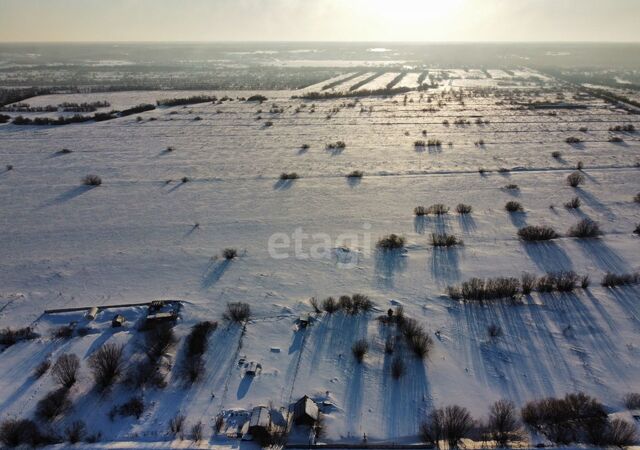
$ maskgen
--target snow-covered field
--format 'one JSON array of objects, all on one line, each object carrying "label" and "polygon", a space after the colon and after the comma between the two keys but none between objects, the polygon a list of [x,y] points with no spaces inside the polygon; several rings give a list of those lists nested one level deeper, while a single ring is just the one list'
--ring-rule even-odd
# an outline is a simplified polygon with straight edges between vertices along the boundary
[{"label": "snow-covered field", "polygon": [[[141,447],[169,439],[167,421],[182,412],[190,425],[202,420],[208,440],[217,415],[266,404],[278,411],[305,394],[331,404],[325,415],[325,442],[361,442],[364,433],[371,441],[418,441],[418,425],[431,408],[457,403],[482,419],[490,402],[506,397],[520,406],[526,401],[580,390],[597,397],[612,411],[621,411],[623,394],[640,391],[640,287],[605,289],[598,284],[605,272],[632,272],[640,269],[640,237],[631,233],[640,221],[640,205],[632,200],[640,190],[640,144],[636,133],[619,133],[624,143],[608,142],[611,125],[640,124],[637,118],[594,98],[581,101],[588,109],[548,111],[517,108],[504,98],[464,88],[464,106],[441,90],[387,98],[362,98],[356,107],[347,107],[343,98],[327,101],[291,100],[292,91],[264,92],[269,100],[262,104],[235,101],[165,108],[110,121],[53,127],[0,125],[0,163],[14,168],[0,172],[0,248],[0,328],[33,326],[40,338],[15,344],[0,354],[0,417],[28,417],[54,383],[48,374],[38,380],[30,375],[41,360],[75,352],[82,361],[80,380],[72,389],[73,410],[56,427],[82,419],[106,441],[139,442]],[[203,380],[185,388],[177,375],[183,341],[178,342],[167,388],[142,392],[147,409],[139,420],[107,417],[110,410],[134,394],[120,384],[105,398],[94,391],[87,361],[104,342],[124,343],[127,356],[135,354],[140,337],[133,324],[146,313],[144,307],[102,311],[88,335],[63,340],[51,337],[52,329],[75,319],[83,324],[83,313],[43,314],[44,309],[145,302],[159,298],[185,300],[175,334],[182,338],[202,319],[221,323],[209,340]],[[542,273],[567,269],[592,278],[591,288],[564,294],[532,294],[515,303],[470,304],[453,301],[444,294],[447,286],[475,277],[518,276],[523,272]],[[396,381],[390,375],[390,356],[383,351],[387,331],[375,317],[400,304],[429,331],[436,344],[426,361],[407,357],[407,375]],[[298,317],[313,312],[308,299],[357,293],[367,294],[378,307],[369,315],[320,314],[306,330],[296,326]],[[524,225],[547,224],[562,233],[585,216],[598,221],[605,235],[588,241],[564,237],[547,244],[522,244],[515,232]],[[49,96],[28,100],[33,106],[76,101],[108,100],[116,109],[195,93],[161,91]],[[249,302],[253,314],[245,329],[220,319],[228,302]],[[388,254],[374,249],[378,237],[394,232],[407,238],[406,254]],[[465,246],[447,250],[430,247],[430,234],[438,230],[463,238]],[[447,204],[452,211],[441,219],[413,217],[415,205]],[[370,350],[361,366],[353,359],[350,346],[360,337],[370,341]],[[585,184],[574,190],[564,181],[580,160],[584,165]],[[239,360],[260,362],[263,370],[254,378],[246,377]],[[274,257],[270,239],[285,234],[292,242]],[[521,201],[526,213],[511,215],[503,209],[508,200]],[[82,186],[79,179],[90,173],[103,177],[100,187]],[[124,329],[111,329],[110,320],[119,311],[129,319]],[[396,74],[385,74],[362,88],[384,87]],[[464,217],[453,212],[458,202],[473,205],[472,215]],[[440,139],[442,147],[413,147],[417,139]],[[219,256],[226,247],[238,248],[239,257],[227,262]],[[576,195],[583,201],[580,210],[566,210],[562,205]],[[502,327],[503,336],[489,339],[487,330],[492,323]],[[349,246],[356,264],[344,266],[343,246]],[[301,179],[284,182],[278,179],[281,172],[297,172]],[[324,149],[326,144],[340,140],[347,144],[342,151]],[[335,88],[340,91],[372,75],[368,73]],[[344,178],[352,169],[365,171],[362,180]],[[310,256],[319,246],[328,248],[324,258]],[[410,74],[398,86],[417,83],[417,74]],[[571,135],[583,139],[577,146],[564,143]],[[283,113],[269,113],[272,103],[285,109]],[[307,234],[297,249],[293,242],[300,233]],[[509,77],[505,72],[489,70],[494,78]],[[219,92],[234,98],[251,92]],[[454,125],[455,118],[465,118],[469,125]],[[520,190],[506,190],[505,184],[517,184]]]}]

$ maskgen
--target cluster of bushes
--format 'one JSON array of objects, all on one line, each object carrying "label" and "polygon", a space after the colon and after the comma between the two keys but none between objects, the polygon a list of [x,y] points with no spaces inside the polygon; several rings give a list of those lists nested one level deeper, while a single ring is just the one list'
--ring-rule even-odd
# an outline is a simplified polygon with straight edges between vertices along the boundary
[{"label": "cluster of bushes", "polygon": [[126,109],[119,112],[119,116],[121,117],[125,117],[131,115],[138,114],[156,109],[155,105],[149,104],[141,104],[130,108]]},{"label": "cluster of bushes", "polygon": [[203,356],[208,346],[208,339],[210,335],[217,327],[217,322],[203,321],[193,326],[190,333],[185,340],[185,354],[180,374],[185,381],[192,384],[202,377],[204,370],[204,365]]},{"label": "cluster of bushes", "polygon": [[32,119],[24,116],[18,116],[11,122],[15,125],[19,125],[58,126],[76,123],[81,123],[94,120],[94,116],[85,116],[76,114],[72,116],[61,116],[57,118],[45,117],[36,117]]},{"label": "cluster of bushes", "polygon": [[[434,344],[433,340],[424,328],[415,319],[406,317],[402,306],[398,306],[395,311],[393,309],[389,309],[386,315],[382,315],[377,319],[384,325],[392,325],[396,327],[399,336],[403,338],[406,348],[418,358],[423,359],[428,356]],[[397,379],[404,373],[404,364],[398,355],[392,365],[392,376]],[[396,352],[397,343],[391,340],[387,340],[385,344],[385,353],[390,354]]]},{"label": "cluster of bushes", "polygon": [[346,295],[340,296],[337,300],[333,297],[328,297],[319,304],[315,299],[310,300],[317,313],[323,310],[328,314],[332,314],[341,310],[344,314],[351,315],[357,315],[366,313],[371,311],[375,306],[368,296],[356,293],[350,296]]},{"label": "cluster of bushes", "polygon": [[10,121],[11,117],[8,115],[0,114],[0,124],[8,123]]},{"label": "cluster of bushes", "polygon": [[227,304],[226,312],[222,315],[224,319],[229,321],[238,323],[245,322],[250,319],[251,313],[250,305],[246,303],[240,302],[232,302]]},{"label": "cluster of bushes", "polygon": [[29,327],[24,327],[26,328],[14,329],[6,328],[0,331],[0,346],[5,347],[9,347],[20,341],[24,340],[28,340],[35,339],[38,335]]},{"label": "cluster of bushes", "polygon": [[[448,214],[450,208],[443,204],[435,204],[428,207],[420,206],[414,208],[414,214],[417,216],[434,215],[439,216]],[[468,205],[458,205],[458,207],[465,206],[465,207]]]},{"label": "cluster of bushes", "polygon": [[539,277],[524,272],[520,279],[513,277],[502,277],[485,279],[473,278],[463,283],[459,286],[451,286],[447,287],[447,293],[452,299],[483,302],[488,300],[509,299],[514,299],[520,294],[528,295],[535,290],[539,292],[571,292],[579,286],[585,290],[589,285],[589,276],[580,276],[572,271],[561,271],[559,272],[551,272]]},{"label": "cluster of bushes", "polygon": [[632,273],[618,274],[607,272],[603,278],[601,282],[602,286],[611,288],[613,287],[630,285],[640,283],[640,273]]},{"label": "cluster of bushes", "polygon": [[521,416],[524,423],[557,444],[566,445],[572,443],[585,443],[598,446],[616,446],[621,447],[633,444],[636,440],[635,431],[635,426],[619,419],[609,420],[603,405],[594,398],[582,393],[568,394],[563,398],[549,398],[529,402],[521,409]]},{"label": "cluster of bushes", "polygon": [[299,178],[299,176],[296,172],[292,172],[288,173],[284,172],[280,174],[279,179],[283,181],[300,179]]},{"label": "cluster of bushes", "polygon": [[[411,89],[406,87],[402,87],[387,89],[389,88],[358,90],[354,90],[352,85],[350,91],[344,92],[339,91],[335,92],[312,92],[304,94],[300,96],[294,96],[291,98],[300,98],[308,100],[325,100],[339,98],[353,98],[358,97],[381,96],[390,96],[402,94],[409,92]],[[361,86],[363,84],[357,83]]]},{"label": "cluster of bushes", "polygon": [[333,143],[330,143],[326,144],[326,149],[330,150],[339,149],[341,150],[342,149],[346,148],[346,143],[343,141],[340,140]]},{"label": "cluster of bushes", "polygon": [[568,229],[567,235],[571,237],[582,238],[593,238],[602,235],[602,232],[597,222],[592,221],[591,219],[585,218],[573,226]]},{"label": "cluster of bushes", "polygon": [[526,226],[518,230],[518,234],[519,238],[525,241],[531,242],[551,240],[560,237],[552,227],[541,225],[543,226]]},{"label": "cluster of bushes", "polygon": [[567,176],[567,184],[572,187],[578,187],[579,185],[584,183],[584,175],[577,171],[573,172]]},{"label": "cluster of bushes", "polygon": [[402,236],[394,234],[390,234],[379,239],[376,245],[378,249],[385,250],[395,250],[402,249],[406,243],[406,239]]},{"label": "cluster of bushes", "polygon": [[432,246],[437,247],[449,247],[459,245],[463,245],[463,241],[455,236],[453,235],[449,235],[445,233],[431,233],[431,242]]},{"label": "cluster of bushes", "polygon": [[87,175],[82,179],[82,183],[87,186],[100,186],[102,183],[101,177],[98,176],[98,175],[91,174]]},{"label": "cluster of bushes", "polygon": [[144,355],[144,359],[132,365],[127,372],[125,382],[129,385],[137,389],[144,387],[150,387],[163,388],[166,386],[165,373],[162,363],[162,359],[175,344],[177,340],[173,330],[173,324],[169,323],[150,323],[146,322],[144,328],[144,339],[142,345],[142,352]]},{"label": "cluster of bushes", "polygon": [[184,105],[213,102],[217,101],[217,96],[197,95],[184,98],[173,98],[157,100],[156,102],[157,106],[161,106],[170,107]]},{"label": "cluster of bushes", "polygon": [[614,132],[635,132],[635,128],[633,124],[628,124],[624,125],[617,125],[609,128],[609,131]]},{"label": "cluster of bushes", "polygon": [[255,102],[264,103],[262,102],[269,100],[263,95],[258,94],[250,96],[245,100],[248,102]]}]

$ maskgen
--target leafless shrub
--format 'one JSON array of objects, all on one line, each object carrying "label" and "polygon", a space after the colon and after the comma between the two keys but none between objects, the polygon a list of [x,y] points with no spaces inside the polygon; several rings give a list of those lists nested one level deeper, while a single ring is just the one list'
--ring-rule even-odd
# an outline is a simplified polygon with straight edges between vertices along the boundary
[{"label": "leafless shrub", "polygon": [[232,302],[227,304],[227,310],[223,317],[224,319],[239,323],[246,321],[250,318],[251,314],[250,306],[246,303],[240,302]]},{"label": "leafless shrub", "polygon": [[146,360],[131,365],[128,369],[123,382],[134,389],[140,389],[144,387],[152,387],[162,389],[166,386],[165,376],[157,362]]},{"label": "leafless shrub", "polygon": [[572,144],[576,144],[582,142],[582,141],[580,138],[576,137],[567,137],[565,140],[566,143]]},{"label": "leafless shrub", "polygon": [[408,348],[414,353],[416,357],[423,359],[428,356],[430,351],[433,346],[433,342],[432,338],[428,335],[423,332],[422,333],[415,335],[411,337],[406,340]]},{"label": "leafless shrub", "polygon": [[427,443],[431,444],[436,448],[440,448],[440,441],[444,439],[444,421],[445,423],[444,412],[442,409],[436,409],[430,413],[425,421],[420,426],[420,432],[422,440]]},{"label": "leafless shrub", "polygon": [[78,420],[73,422],[65,429],[66,441],[72,444],[75,444],[81,441],[85,438],[86,434],[86,424],[82,421]]},{"label": "leafless shrub", "polygon": [[362,313],[370,312],[373,308],[374,304],[367,295],[360,294],[356,293],[351,296],[351,309],[345,312],[355,315]]},{"label": "leafless shrub", "polygon": [[598,223],[591,220],[592,219],[585,218],[573,226],[569,228],[568,232],[567,234],[572,237],[581,238],[593,238],[602,235],[602,232],[599,227]]},{"label": "leafless shrub", "polygon": [[51,361],[48,359],[46,359],[42,361],[34,368],[33,375],[37,379],[42,377],[48,371],[51,366]]},{"label": "leafless shrub", "polygon": [[608,272],[606,273],[601,282],[602,286],[611,288],[619,286],[631,285],[640,282],[640,274],[636,273],[616,274]]},{"label": "leafless shrub", "polygon": [[420,217],[427,215],[427,208],[423,206],[418,206],[414,208],[414,215]]},{"label": "leafless shrub", "polygon": [[619,418],[614,418],[608,422],[606,429],[605,430],[603,445],[612,446],[620,448],[624,448],[630,446],[635,445],[638,441],[635,425]]},{"label": "leafless shrub", "polygon": [[605,423],[607,415],[602,404],[595,399],[582,393],[568,394],[562,399],[550,398],[529,402],[521,409],[521,416],[524,423],[540,432],[558,444],[568,444],[577,440],[581,436],[586,435],[589,429],[598,428]]},{"label": "leafless shrub", "polygon": [[339,309],[339,305],[333,297],[327,297],[329,298],[324,299],[322,303],[322,306],[323,310],[329,314],[333,314],[335,312]]},{"label": "leafless shrub", "polygon": [[397,379],[401,378],[404,374],[406,370],[405,364],[404,364],[403,360],[399,357],[395,357],[392,362],[391,367],[391,372],[393,379]]},{"label": "leafless shrub", "polygon": [[561,157],[561,152],[559,151],[553,151],[551,154],[553,158],[558,159]]},{"label": "leafless shrub", "polygon": [[74,354],[62,354],[56,361],[51,371],[52,375],[58,384],[62,387],[68,389],[74,385],[77,380],[77,375],[80,365],[80,359]]},{"label": "leafless shrub", "polygon": [[320,314],[322,311],[320,307],[320,305],[318,301],[315,297],[311,297],[309,300],[309,302],[313,309],[316,314]]},{"label": "leafless shrub", "polygon": [[510,439],[519,428],[516,410],[514,405],[512,402],[505,400],[500,400],[491,405],[489,414],[488,427],[491,437],[497,443],[499,447],[506,447]]},{"label": "leafless shrub", "polygon": [[585,275],[580,278],[580,284],[582,289],[586,289],[589,287],[590,283],[590,279],[588,275]]},{"label": "leafless shrub", "polygon": [[233,248],[225,248],[223,251],[222,255],[225,259],[226,260],[231,260],[237,257],[238,254],[237,249]]},{"label": "leafless shrub", "polygon": [[487,329],[488,334],[490,338],[496,338],[502,336],[503,332],[501,327],[499,325],[495,324],[490,324]]},{"label": "leafless shrub", "polygon": [[120,345],[109,343],[102,345],[89,359],[89,364],[93,374],[94,380],[99,390],[103,391],[109,388],[116,380],[119,377],[122,370],[123,363],[122,359],[124,346]]},{"label": "leafless shrub", "polygon": [[515,298],[518,294],[520,290],[520,280],[511,277],[488,278],[490,279],[472,278],[467,281],[463,282],[460,288],[453,288],[449,289],[449,295],[453,294],[467,301],[480,301],[501,299],[508,298]]},{"label": "leafless shrub", "polygon": [[347,178],[361,178],[364,176],[364,172],[359,170],[355,170],[347,174]]},{"label": "leafless shrub", "polygon": [[366,340],[360,339],[353,344],[352,348],[352,352],[355,358],[358,363],[362,363],[364,357],[368,351],[369,346]]},{"label": "leafless shrub", "polygon": [[145,332],[144,339],[144,345],[143,350],[151,362],[155,362],[169,351],[169,349],[176,343],[176,338],[171,324],[158,324],[157,326],[153,326]]},{"label": "leafless shrub", "polygon": [[518,230],[518,237],[524,241],[542,241],[554,239],[560,236],[554,231],[554,229],[548,226],[526,226]]},{"label": "leafless shrub", "polygon": [[72,337],[74,329],[72,326],[68,325],[64,325],[55,329],[53,333],[53,337],[59,339],[68,339]]},{"label": "leafless shrub", "polygon": [[440,234],[432,233],[431,240],[432,246],[437,247],[449,247],[463,244],[463,241],[456,237],[456,236],[444,234]]},{"label": "leafless shrub", "polygon": [[516,184],[508,184],[503,187],[507,190],[519,190],[519,186]]},{"label": "leafless shrub", "polygon": [[6,419],[0,425],[0,442],[7,447],[15,447],[26,446],[33,447],[55,443],[58,440],[54,437],[43,433],[34,421],[27,419]]},{"label": "leafless shrub", "polygon": [[112,415],[118,414],[124,417],[130,416],[139,419],[144,412],[145,406],[143,400],[141,396],[135,396],[126,402],[117,407],[116,406],[112,412]]},{"label": "leafless shrub", "polygon": [[284,172],[282,172],[279,178],[281,181],[294,180],[298,179],[299,177],[299,175],[295,172],[288,173]]},{"label": "leafless shrub", "polygon": [[523,212],[524,210],[522,204],[516,201],[510,201],[505,204],[505,210],[509,212]]},{"label": "leafless shrub", "polygon": [[576,209],[580,207],[581,205],[581,201],[579,197],[574,197],[569,201],[564,204],[565,208],[570,209]]},{"label": "leafless shrub", "polygon": [[473,206],[461,203],[456,206],[456,211],[457,213],[462,215],[465,214],[470,214],[472,211],[472,207]]},{"label": "leafless shrub", "polygon": [[204,427],[203,423],[199,421],[191,427],[191,436],[193,441],[198,442],[202,441],[203,439],[203,433]]},{"label": "leafless shrub", "polygon": [[390,234],[379,239],[377,243],[377,247],[383,250],[394,250],[403,248],[406,242],[405,238],[401,236],[394,234]]},{"label": "leafless shrub", "polygon": [[640,224],[638,224],[634,230],[633,233],[639,235],[640,235]]},{"label": "leafless shrub", "polygon": [[640,409],[640,393],[627,393],[623,398],[623,400],[625,407],[631,410],[638,409]]},{"label": "leafless shrub", "polygon": [[29,327],[18,329],[14,329],[6,328],[0,331],[0,346],[9,347],[20,341],[34,339],[38,335]]},{"label": "leafless shrub", "polygon": [[639,193],[634,196],[634,202],[636,203],[640,203],[640,193]]},{"label": "leafless shrub", "polygon": [[36,416],[40,419],[44,421],[50,422],[63,415],[71,409],[71,402],[69,399],[69,391],[65,388],[60,388],[50,392],[36,404]]},{"label": "leafless shrub", "polygon": [[449,212],[449,208],[445,205],[443,204],[433,204],[427,208],[426,213],[429,215],[445,215]]},{"label": "leafless shrub", "polygon": [[186,422],[186,418],[183,414],[179,414],[172,418],[169,422],[169,428],[170,434],[174,436],[178,436],[182,438],[182,434],[184,430],[185,420]]},{"label": "leafless shrub", "polygon": [[525,295],[529,295],[532,291],[536,283],[537,277],[534,275],[527,273],[523,273],[521,277],[521,285],[522,293]]},{"label": "leafless shrub", "polygon": [[85,185],[90,186],[100,186],[102,183],[101,177],[97,176],[99,175],[94,175],[91,174],[87,175],[82,179],[82,183]]},{"label": "leafless shrub", "polygon": [[577,187],[584,182],[584,175],[579,172],[575,171],[577,172],[572,172],[567,178],[567,182],[569,186],[573,187]]}]

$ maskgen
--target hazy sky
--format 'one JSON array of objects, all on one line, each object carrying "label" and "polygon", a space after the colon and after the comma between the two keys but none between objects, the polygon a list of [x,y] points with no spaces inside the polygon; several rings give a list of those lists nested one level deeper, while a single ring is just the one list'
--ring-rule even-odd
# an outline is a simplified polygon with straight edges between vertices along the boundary
[{"label": "hazy sky", "polygon": [[411,41],[640,41],[640,0],[326,0],[0,0],[0,42],[17,41],[213,41],[220,40]]}]

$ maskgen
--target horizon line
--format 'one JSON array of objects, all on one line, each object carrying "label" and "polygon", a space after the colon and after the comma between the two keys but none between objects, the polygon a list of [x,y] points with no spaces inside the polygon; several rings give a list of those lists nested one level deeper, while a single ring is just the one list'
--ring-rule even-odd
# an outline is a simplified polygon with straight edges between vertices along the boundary
[{"label": "horizon line", "polygon": [[440,41],[436,40],[429,41],[407,40],[277,40],[272,40],[154,40],[126,40],[82,41],[78,40],[60,41],[53,40],[47,41],[0,41],[0,45],[21,44],[52,44],[56,45],[63,44],[286,44],[307,44],[311,43],[320,44],[379,44],[383,43],[392,44],[472,44],[575,44],[640,44],[640,41],[622,41],[610,40],[592,41],[568,40],[564,41],[552,40],[527,40],[520,41],[498,40],[477,40],[473,41],[457,40],[444,40]]}]

